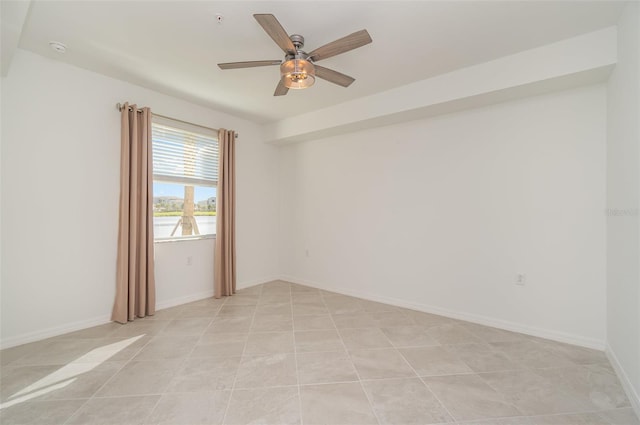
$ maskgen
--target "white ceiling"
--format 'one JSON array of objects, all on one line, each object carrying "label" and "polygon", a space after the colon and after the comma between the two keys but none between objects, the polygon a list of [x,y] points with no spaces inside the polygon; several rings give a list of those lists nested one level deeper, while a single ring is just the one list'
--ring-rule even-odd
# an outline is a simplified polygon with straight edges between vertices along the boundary
[{"label": "white ceiling", "polygon": [[[588,32],[614,24],[625,4],[621,2],[515,1],[352,1],[299,1],[247,1],[33,1],[22,32],[19,46],[36,53],[262,123],[269,122],[331,106],[360,97],[380,92],[457,69]],[[298,33],[305,37],[307,51],[363,28],[367,29],[374,40],[371,44],[320,63],[357,79],[348,89],[320,80],[309,90],[291,90],[287,96],[273,97],[280,71],[277,66],[223,71],[215,65],[220,62],[271,59],[281,59],[283,54],[252,17],[253,13],[273,13],[289,33]],[[65,55],[56,54],[47,46],[51,39],[65,43],[69,48]],[[216,12],[225,16],[222,25],[216,22]]]}]

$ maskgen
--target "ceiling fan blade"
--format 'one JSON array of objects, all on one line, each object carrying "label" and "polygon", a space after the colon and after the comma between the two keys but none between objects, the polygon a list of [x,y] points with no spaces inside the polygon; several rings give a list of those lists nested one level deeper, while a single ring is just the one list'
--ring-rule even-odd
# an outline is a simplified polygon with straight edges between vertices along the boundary
[{"label": "ceiling fan blade", "polygon": [[314,64],[315,72],[316,77],[318,77],[343,87],[347,87],[356,80],[349,76],[325,67],[320,66]]},{"label": "ceiling fan blade", "polygon": [[289,36],[274,15],[270,14],[253,14],[254,17],[263,28],[267,34],[271,37],[280,48],[287,53],[296,54],[296,49],[289,37]]},{"label": "ceiling fan blade", "polygon": [[250,61],[240,62],[222,63],[218,64],[219,68],[224,70],[229,69],[233,69],[246,68],[266,66],[276,65],[280,65],[282,61],[280,60],[263,60],[261,61]]},{"label": "ceiling fan blade", "polygon": [[280,96],[285,95],[287,94],[289,89],[281,82],[283,81],[279,81],[279,82],[274,93],[274,96]]},{"label": "ceiling fan blade", "polygon": [[361,47],[372,42],[372,40],[367,30],[361,30],[354,33],[329,43],[314,50],[309,55],[310,59],[315,62]]}]

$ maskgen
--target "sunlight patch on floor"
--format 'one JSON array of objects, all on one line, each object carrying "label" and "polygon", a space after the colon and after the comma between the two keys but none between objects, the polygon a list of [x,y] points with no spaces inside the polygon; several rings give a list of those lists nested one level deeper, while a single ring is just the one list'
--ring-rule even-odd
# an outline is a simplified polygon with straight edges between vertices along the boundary
[{"label": "sunlight patch on floor", "polygon": [[94,369],[116,354],[135,342],[144,336],[144,334],[107,345],[96,348],[48,375],[12,395],[7,402],[0,404],[0,410],[32,399],[63,388],[69,385],[75,381],[77,377]]}]

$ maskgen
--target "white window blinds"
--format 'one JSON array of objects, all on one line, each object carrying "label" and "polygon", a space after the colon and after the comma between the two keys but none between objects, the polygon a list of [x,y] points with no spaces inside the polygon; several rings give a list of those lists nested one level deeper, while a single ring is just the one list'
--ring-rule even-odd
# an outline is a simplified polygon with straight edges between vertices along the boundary
[{"label": "white window blinds", "polygon": [[209,186],[217,186],[218,170],[218,143],[217,136],[212,132],[204,134],[206,130],[196,132],[192,129],[177,128],[179,124],[174,126],[166,119],[159,123],[155,118],[152,127],[153,175],[154,180],[170,183],[180,183],[188,185]]}]

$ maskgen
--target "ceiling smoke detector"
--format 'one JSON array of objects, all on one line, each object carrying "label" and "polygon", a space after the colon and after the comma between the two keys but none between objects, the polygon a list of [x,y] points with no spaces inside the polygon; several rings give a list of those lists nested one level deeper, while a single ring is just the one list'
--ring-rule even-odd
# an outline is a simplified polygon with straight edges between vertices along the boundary
[{"label": "ceiling smoke detector", "polygon": [[58,53],[62,53],[61,54],[65,53],[67,48],[65,44],[58,42],[54,41],[50,41],[52,42],[49,42],[49,47],[50,45],[51,49]]}]

